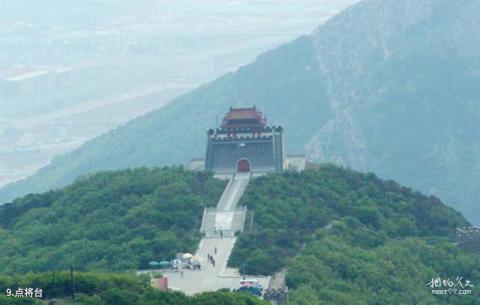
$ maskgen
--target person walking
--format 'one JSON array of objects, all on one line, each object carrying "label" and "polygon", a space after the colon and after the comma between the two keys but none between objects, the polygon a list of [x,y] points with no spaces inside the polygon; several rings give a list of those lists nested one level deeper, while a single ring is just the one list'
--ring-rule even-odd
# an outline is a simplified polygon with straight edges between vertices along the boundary
[{"label": "person walking", "polygon": [[181,278],[184,278],[184,271],[183,270],[179,273],[181,274]]},{"label": "person walking", "polygon": [[217,247],[215,245],[214,250],[214,254],[217,254]]}]

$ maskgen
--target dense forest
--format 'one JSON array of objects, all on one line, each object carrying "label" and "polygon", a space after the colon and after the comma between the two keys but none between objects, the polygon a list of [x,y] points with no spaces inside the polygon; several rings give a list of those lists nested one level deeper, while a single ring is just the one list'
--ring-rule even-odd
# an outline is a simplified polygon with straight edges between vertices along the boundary
[{"label": "dense forest", "polygon": [[[432,196],[428,197],[390,181],[379,180],[374,174],[364,174],[327,164],[317,169],[309,169],[301,173],[287,172],[266,175],[251,181],[240,203],[247,206],[253,219],[251,228],[248,217],[246,230],[238,236],[229,264],[248,274],[271,274],[286,269],[291,304],[359,305],[410,304],[454,304],[471,305],[478,304],[478,293],[474,286],[471,296],[434,296],[426,284],[433,278],[455,279],[460,276],[474,284],[480,282],[480,255],[465,252],[455,245],[455,228],[470,225],[461,215]],[[216,203],[225,185],[224,181],[213,179],[212,174],[186,172],[180,168],[141,169],[105,172],[83,177],[64,189],[26,196],[0,208],[0,274],[0,287],[41,283],[50,295],[53,270],[61,276],[71,265],[81,271],[124,271],[147,267],[149,260],[169,259],[181,251],[194,251],[200,238],[199,230],[203,208]],[[114,282],[97,286],[91,282],[82,300],[84,305],[164,304],[258,304],[252,299],[223,292],[188,298],[180,294],[165,294],[142,288],[137,293],[122,286],[137,287],[143,280],[123,274],[79,273],[78,290],[82,290],[82,276],[93,283]],[[68,287],[63,290],[55,288],[53,295],[68,296]],[[18,304],[13,300],[0,299],[1,304]]]},{"label": "dense forest", "polygon": [[291,172],[270,175],[258,178],[249,187],[241,202],[254,212],[254,225],[252,230],[240,235],[230,259],[230,265],[238,267],[247,274],[271,274],[288,266],[287,283],[291,290],[291,304],[326,304],[330,305],[381,304],[478,304],[478,296],[455,296],[435,298],[426,284],[433,278],[462,276],[476,282],[480,279],[480,257],[465,253],[454,245],[455,227],[468,225],[467,221],[457,212],[447,207],[434,197],[428,197],[403,187],[392,181],[383,181],[370,174],[363,174],[331,165],[324,165],[318,170],[307,170],[300,174]]},{"label": "dense forest", "polygon": [[[268,303],[243,293],[237,294],[226,292],[218,292],[204,293],[190,298],[181,293],[165,293],[150,287],[150,280],[148,276],[142,276],[138,277],[128,273],[106,273],[90,272],[84,273],[74,272],[75,292],[75,302],[71,301],[72,289],[69,272],[58,272],[54,278],[52,273],[43,273],[29,274],[22,276],[0,276],[0,291],[17,287],[42,287],[46,299],[53,299],[62,300],[61,304],[96,305],[267,305]],[[33,299],[22,299],[8,298],[0,295],[0,305],[38,305],[45,304]]]},{"label": "dense forest", "polygon": [[63,189],[40,194],[30,195],[16,200],[12,203],[0,207],[0,273],[16,274],[31,271],[36,272],[67,269],[72,265],[82,270],[102,270],[121,271],[130,269],[145,268],[149,261],[171,259],[177,253],[183,251],[195,251],[200,237],[199,230],[203,208],[207,206],[215,205],[223,190],[225,183],[214,179],[207,173],[190,173],[178,168],[140,169],[100,173],[78,179],[75,183]]}]

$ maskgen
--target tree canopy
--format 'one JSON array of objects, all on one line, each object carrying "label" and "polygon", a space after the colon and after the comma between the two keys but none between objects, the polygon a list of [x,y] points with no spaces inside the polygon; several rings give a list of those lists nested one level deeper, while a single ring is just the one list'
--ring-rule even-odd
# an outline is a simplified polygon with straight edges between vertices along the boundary
[{"label": "tree canopy", "polygon": [[229,264],[248,274],[272,274],[284,267],[288,268],[287,281],[291,293],[290,304],[326,304],[330,305],[375,304],[475,304],[479,300],[472,296],[451,296],[436,298],[426,284],[433,278],[447,278],[455,280],[458,275],[477,283],[480,278],[478,254],[465,253],[454,244],[455,229],[469,224],[461,215],[434,197],[428,197],[390,181],[382,181],[372,174],[363,174],[331,165],[323,165],[317,170],[307,170],[302,173],[287,172],[260,177],[252,182],[241,200],[254,214],[253,228],[240,235],[230,258]]},{"label": "tree canopy", "polygon": [[[428,197],[391,181],[384,181],[371,174],[364,174],[327,164],[301,173],[287,172],[270,174],[252,180],[240,202],[247,207],[253,218],[252,229],[247,216],[246,230],[238,236],[229,264],[248,274],[272,274],[284,268],[288,269],[286,281],[290,289],[290,304],[360,305],[407,304],[454,304],[471,305],[478,304],[478,292],[474,286],[471,295],[434,296],[426,283],[435,278],[456,280],[457,276],[476,284],[480,281],[479,254],[465,252],[455,245],[455,228],[470,225],[461,215],[432,196]],[[203,294],[192,298],[176,293],[164,294],[149,288],[144,279],[122,273],[98,273],[99,269],[114,272],[146,267],[150,260],[168,259],[178,251],[194,251],[200,239],[199,229],[203,207],[215,205],[225,186],[225,181],[216,180],[208,173],[191,173],[179,168],[140,169],[104,172],[78,179],[75,183],[63,189],[19,198],[11,204],[0,207],[0,273],[12,275],[0,277],[0,288],[36,285],[43,287],[48,295],[68,296],[68,273],[61,271],[73,266],[78,270],[98,271],[79,273],[77,283],[82,305],[233,304],[263,304],[247,296],[220,292]],[[13,300],[0,297],[1,304],[35,304],[32,300]],[[52,270],[57,273],[57,286],[52,286]]]},{"label": "tree canopy", "polygon": [[154,169],[138,168],[140,169],[105,172],[81,178],[66,188],[41,194],[28,195],[9,204],[0,207],[0,272],[17,274],[32,271],[67,270],[71,265],[83,270],[103,270],[120,271],[147,267],[148,261],[171,259],[179,251],[195,251],[200,238],[199,230],[203,207],[215,205],[223,189],[225,183],[214,179],[208,173],[189,173],[180,168],[160,168]]}]

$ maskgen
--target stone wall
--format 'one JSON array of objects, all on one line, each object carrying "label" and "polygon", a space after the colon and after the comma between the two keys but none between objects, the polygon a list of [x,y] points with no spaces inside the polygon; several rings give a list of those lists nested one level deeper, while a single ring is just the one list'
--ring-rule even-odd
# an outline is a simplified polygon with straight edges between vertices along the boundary
[{"label": "stone wall", "polygon": [[250,161],[251,171],[255,173],[259,173],[283,170],[285,159],[284,152],[283,133],[280,129],[269,135],[250,136],[226,137],[222,134],[222,130],[210,131],[205,162],[205,168],[216,173],[235,173],[237,169],[237,160],[244,158]]}]

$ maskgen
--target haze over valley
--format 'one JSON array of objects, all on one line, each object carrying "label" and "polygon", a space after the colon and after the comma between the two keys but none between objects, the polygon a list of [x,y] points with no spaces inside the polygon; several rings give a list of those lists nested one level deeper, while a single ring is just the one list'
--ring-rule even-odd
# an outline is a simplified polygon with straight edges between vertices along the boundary
[{"label": "haze over valley", "polygon": [[303,34],[309,34],[316,26],[356,0],[335,1],[331,0],[282,1],[280,6],[278,1],[158,1],[136,0],[106,1],[0,0],[0,112],[0,185],[25,177],[47,164],[56,156],[76,148],[89,139],[163,105],[176,96],[250,62],[259,54]]}]

